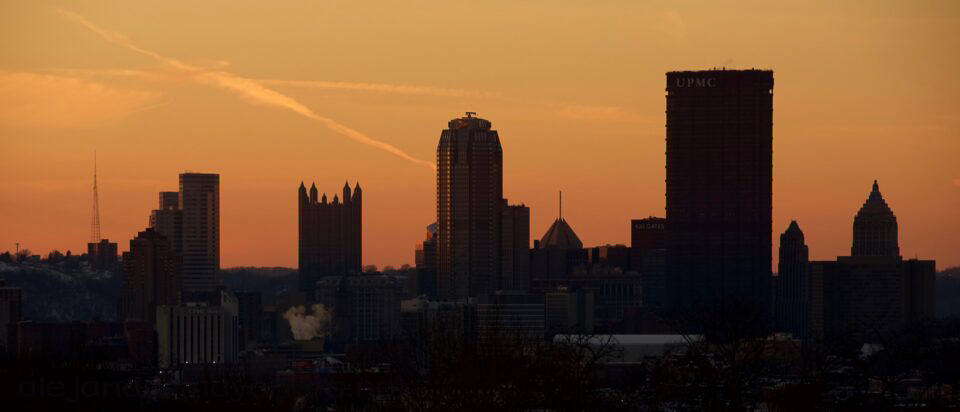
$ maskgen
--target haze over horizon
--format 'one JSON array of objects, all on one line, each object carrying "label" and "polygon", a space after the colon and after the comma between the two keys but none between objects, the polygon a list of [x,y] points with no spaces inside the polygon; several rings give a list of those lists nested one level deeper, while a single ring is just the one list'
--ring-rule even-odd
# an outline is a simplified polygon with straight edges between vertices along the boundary
[{"label": "haze over horizon", "polygon": [[[221,266],[297,266],[296,191],[301,181],[333,196],[346,181],[364,187],[364,263],[382,266],[413,263],[413,247],[436,217],[435,145],[448,120],[474,110],[499,132],[504,152],[504,197],[531,207],[531,238],[538,239],[557,215],[556,191],[564,191],[564,216],[587,246],[629,242],[629,219],[664,215],[664,72],[675,70],[754,67],[774,69],[774,266],[779,236],[793,218],[799,221],[814,261],[850,254],[852,218],[867,197],[874,178],[897,217],[902,256],[936,259],[939,269],[960,265],[960,130],[960,79],[960,3],[884,1],[861,6],[808,1],[774,6],[759,2],[736,11],[710,2],[637,4],[613,0],[585,10],[572,1],[555,2],[549,7],[523,2],[493,2],[483,5],[418,1],[399,6],[389,2],[165,3],[148,8],[119,1],[79,5],[40,1],[4,5],[0,26],[0,136],[4,136],[0,164],[4,184],[0,204],[0,250],[13,250],[14,242],[43,255],[53,249],[83,252],[90,225],[93,151],[97,151],[102,233],[126,251],[129,239],[145,228],[159,191],[177,189],[177,174],[188,170],[221,174]],[[484,24],[464,24],[465,15]]]}]

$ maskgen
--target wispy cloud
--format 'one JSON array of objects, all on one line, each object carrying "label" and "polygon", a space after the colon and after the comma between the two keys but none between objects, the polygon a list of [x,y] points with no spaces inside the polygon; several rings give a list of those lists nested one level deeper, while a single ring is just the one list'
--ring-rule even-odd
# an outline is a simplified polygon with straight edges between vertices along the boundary
[{"label": "wispy cloud", "polygon": [[87,79],[61,75],[24,72],[10,72],[0,71],[0,125],[18,128],[73,128],[94,127],[156,106],[161,95],[157,92],[118,88]]},{"label": "wispy cloud", "polygon": [[239,76],[221,69],[209,69],[188,64],[137,45],[124,35],[101,28],[80,15],[66,10],[57,10],[63,17],[80,24],[112,43],[148,57],[182,74],[199,83],[231,91],[235,93],[245,100],[252,103],[286,109],[318,123],[335,132],[358,142],[390,153],[413,163],[433,169],[435,165],[431,162],[415,158],[393,145],[377,140],[332,119],[318,114],[298,101],[277,91],[266,87],[257,81]]},{"label": "wispy cloud", "polygon": [[[310,89],[352,91],[393,94],[481,99],[493,100],[513,104],[538,106],[551,109],[557,114],[568,118],[586,121],[616,121],[648,123],[653,121],[648,117],[619,106],[603,105],[575,105],[542,98],[524,98],[496,92],[450,88],[443,88],[419,85],[403,85],[378,83],[312,80],[291,80],[252,78],[240,77],[253,82],[274,86]],[[164,69],[158,70],[100,69],[77,69],[56,68],[47,70],[52,73],[68,74],[73,76],[90,77],[118,77],[135,78],[150,81],[168,81],[179,82],[192,80],[192,74],[185,76],[182,72]]]}]

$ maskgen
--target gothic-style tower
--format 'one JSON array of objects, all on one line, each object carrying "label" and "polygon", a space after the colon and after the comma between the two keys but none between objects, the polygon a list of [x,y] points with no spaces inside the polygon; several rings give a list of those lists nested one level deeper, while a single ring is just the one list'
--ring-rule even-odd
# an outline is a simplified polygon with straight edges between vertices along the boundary
[{"label": "gothic-style tower", "polygon": [[851,256],[883,256],[896,257],[900,256],[898,244],[898,225],[894,214],[881,195],[877,181],[875,180],[868,198],[856,215],[853,225],[853,240]]},{"label": "gothic-style tower", "polygon": [[342,193],[342,202],[339,194],[334,194],[333,201],[329,204],[325,192],[318,201],[318,192],[314,183],[310,188],[309,195],[302,182],[298,192],[299,285],[301,290],[312,301],[315,293],[315,282],[324,276],[353,274],[361,272],[362,256],[362,209],[361,190],[358,182],[353,192],[345,182]]}]

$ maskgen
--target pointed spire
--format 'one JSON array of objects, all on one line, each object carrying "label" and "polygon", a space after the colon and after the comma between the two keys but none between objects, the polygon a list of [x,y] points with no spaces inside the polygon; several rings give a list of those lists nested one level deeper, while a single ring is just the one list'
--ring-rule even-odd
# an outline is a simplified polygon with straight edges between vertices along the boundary
[{"label": "pointed spire", "polygon": [[351,190],[347,181],[346,180],[343,189],[343,199],[344,203],[345,203],[349,202],[351,198],[350,193]]},{"label": "pointed spire", "polygon": [[562,191],[563,190],[559,191],[559,219],[562,220]]},{"label": "pointed spire", "polygon": [[326,204],[327,202],[327,197],[325,193],[325,191],[322,196],[321,204]]},{"label": "pointed spire", "polygon": [[868,198],[868,202],[870,200],[876,201],[878,200],[882,200],[882,195],[879,190],[879,186],[877,180],[874,180],[871,192]]},{"label": "pointed spire", "polygon": [[792,220],[787,229],[787,231],[799,231],[800,229],[798,225],[796,220]]},{"label": "pointed spire", "polygon": [[853,231],[853,243],[851,250],[851,256],[899,256],[899,252],[896,216],[883,198],[879,189],[878,181],[874,180],[870,194],[854,218]]},{"label": "pointed spire", "polygon": [[334,204],[339,204],[338,194],[334,194],[333,203]]},{"label": "pointed spire", "polygon": [[313,204],[317,202],[317,189],[315,185],[315,183],[312,183],[310,190],[310,200]]}]

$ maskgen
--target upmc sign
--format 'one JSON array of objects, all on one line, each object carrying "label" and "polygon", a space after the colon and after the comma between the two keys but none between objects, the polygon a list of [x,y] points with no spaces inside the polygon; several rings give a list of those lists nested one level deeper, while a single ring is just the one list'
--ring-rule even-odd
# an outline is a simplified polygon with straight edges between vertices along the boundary
[{"label": "upmc sign", "polygon": [[679,88],[702,87],[716,87],[716,78],[676,78],[675,81],[675,86]]}]

